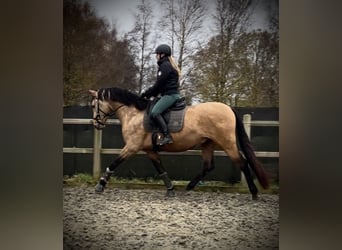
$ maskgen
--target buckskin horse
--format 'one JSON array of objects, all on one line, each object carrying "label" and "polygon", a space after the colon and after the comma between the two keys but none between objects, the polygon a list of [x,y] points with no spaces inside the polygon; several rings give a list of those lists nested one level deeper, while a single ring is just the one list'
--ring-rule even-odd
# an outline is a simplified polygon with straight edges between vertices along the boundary
[{"label": "buckskin horse", "polygon": [[[182,129],[178,132],[171,133],[174,143],[160,146],[160,151],[175,152],[181,152],[200,146],[202,153],[202,171],[192,180],[188,184],[186,189],[190,190],[194,188],[198,182],[204,178],[206,174],[214,169],[214,163],[213,159],[214,149],[218,147],[223,149],[225,153],[229,156],[235,166],[243,172],[249,189],[252,195],[252,199],[258,199],[258,190],[253,180],[252,170],[261,185],[266,190],[269,186],[268,176],[262,165],[257,159],[253,148],[244,128],[242,121],[228,105],[218,102],[207,102],[188,106],[185,112]],[[174,196],[174,187],[163,166],[157,151],[154,148],[152,144],[151,132],[146,131],[143,124],[144,115],[148,105],[151,101],[143,98],[127,90],[114,87],[112,88],[102,88],[97,91],[93,90],[89,90],[92,97],[92,105],[94,117],[93,124],[96,129],[102,129],[105,125],[106,121],[111,115],[116,114],[122,125],[122,133],[125,144],[118,156],[106,169],[95,188],[95,192],[103,192],[105,187],[114,171],[124,160],[140,151],[144,151],[152,162],[160,177],[163,181],[167,189],[166,196]],[[238,144],[242,152],[239,151]]]}]

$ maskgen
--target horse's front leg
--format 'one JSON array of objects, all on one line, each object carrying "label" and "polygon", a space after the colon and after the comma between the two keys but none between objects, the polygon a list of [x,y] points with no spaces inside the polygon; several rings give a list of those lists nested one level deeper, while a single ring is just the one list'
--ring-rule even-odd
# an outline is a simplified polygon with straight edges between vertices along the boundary
[{"label": "horse's front leg", "polygon": [[171,197],[175,196],[174,187],[174,186],[165,169],[163,166],[159,156],[157,152],[153,151],[149,151],[148,150],[147,155],[152,162],[155,168],[159,175],[159,176],[163,181],[167,189],[166,196]]},{"label": "horse's front leg", "polygon": [[95,192],[96,192],[100,193],[104,191],[104,189],[115,169],[126,159],[130,156],[137,152],[137,150],[132,149],[126,145],[121,151],[118,157],[107,167],[105,172],[101,178],[100,179],[98,183],[95,187]]}]

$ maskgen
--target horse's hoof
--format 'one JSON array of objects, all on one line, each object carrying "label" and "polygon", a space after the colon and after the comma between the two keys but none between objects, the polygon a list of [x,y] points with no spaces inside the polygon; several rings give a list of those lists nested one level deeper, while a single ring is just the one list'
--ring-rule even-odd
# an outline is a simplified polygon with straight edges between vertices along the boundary
[{"label": "horse's hoof", "polygon": [[175,197],[175,193],[174,189],[170,189],[172,190],[167,190],[167,191],[165,196],[168,197]]},{"label": "horse's hoof", "polygon": [[258,200],[258,195],[256,194],[252,194],[252,200]]},{"label": "horse's hoof", "polygon": [[104,191],[104,189],[105,187],[99,183],[95,186],[95,192],[98,193],[103,193]]},{"label": "horse's hoof", "polygon": [[197,184],[194,184],[190,182],[186,187],[186,191],[189,191],[194,189],[196,185]]}]

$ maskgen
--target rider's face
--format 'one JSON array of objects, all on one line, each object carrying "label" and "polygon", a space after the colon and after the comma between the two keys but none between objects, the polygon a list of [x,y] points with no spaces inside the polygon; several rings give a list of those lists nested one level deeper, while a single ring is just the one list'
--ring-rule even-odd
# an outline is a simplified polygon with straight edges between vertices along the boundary
[{"label": "rider's face", "polygon": [[158,61],[166,55],[163,53],[159,53],[161,54],[156,54],[157,61]]}]

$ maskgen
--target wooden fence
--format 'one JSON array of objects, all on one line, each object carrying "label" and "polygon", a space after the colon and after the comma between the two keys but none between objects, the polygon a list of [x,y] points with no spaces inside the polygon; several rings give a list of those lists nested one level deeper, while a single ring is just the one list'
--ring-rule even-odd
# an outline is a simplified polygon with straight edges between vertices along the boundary
[{"label": "wooden fence", "polygon": [[[88,153],[93,154],[93,174],[94,178],[99,178],[101,173],[101,154],[120,154],[121,149],[106,148],[102,148],[102,130],[94,129],[94,144],[92,148],[63,147],[63,153]],[[251,120],[251,115],[246,113],[243,117],[243,122],[247,133],[250,138],[251,131],[251,126],[279,126],[279,121],[261,121]],[[78,125],[85,124],[87,125],[92,124],[92,119],[79,119],[63,118],[63,124],[69,124]],[[160,152],[161,155],[170,155],[174,154],[189,155],[201,155],[201,150],[189,150],[187,151],[178,153],[170,152]],[[256,154],[257,157],[279,157],[279,152],[269,152],[257,151]],[[120,125],[120,121],[117,119],[108,119],[106,123],[108,125]],[[215,156],[226,156],[225,152],[221,150],[216,150],[214,153]],[[146,152],[140,151],[136,154],[144,154]]]}]

